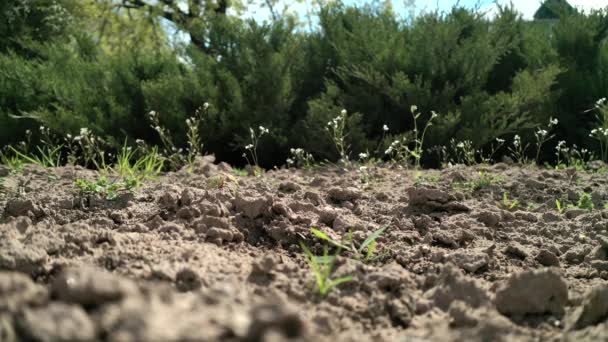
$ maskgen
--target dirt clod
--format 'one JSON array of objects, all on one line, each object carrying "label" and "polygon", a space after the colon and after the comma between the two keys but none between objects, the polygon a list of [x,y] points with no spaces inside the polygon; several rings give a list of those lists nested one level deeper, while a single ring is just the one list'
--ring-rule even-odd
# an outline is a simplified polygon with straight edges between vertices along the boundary
[{"label": "dirt clod", "polygon": [[564,309],[568,301],[568,288],[566,283],[560,275],[555,269],[546,268],[544,269],[521,272],[513,275],[498,288],[496,292],[495,304],[498,311],[507,316],[522,316],[532,314],[552,314],[561,317],[564,313]]}]

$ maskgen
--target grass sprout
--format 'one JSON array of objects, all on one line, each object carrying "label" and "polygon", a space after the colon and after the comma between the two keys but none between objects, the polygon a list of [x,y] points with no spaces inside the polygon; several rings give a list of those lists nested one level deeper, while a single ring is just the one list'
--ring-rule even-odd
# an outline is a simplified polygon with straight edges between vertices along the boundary
[{"label": "grass sprout", "polygon": [[323,232],[315,228],[311,228],[311,232],[317,237],[339,248],[350,252],[354,254],[356,259],[368,262],[373,260],[377,242],[376,241],[385,231],[389,226],[384,226],[368,236],[358,248],[355,246],[352,237],[352,232],[350,230],[346,240],[342,242],[336,241]]},{"label": "grass sprout", "polygon": [[510,211],[515,209],[519,206],[519,202],[517,199],[513,200],[509,200],[508,194],[505,190],[505,192],[503,192],[503,197],[502,202],[497,203],[498,206],[503,209],[508,210]]},{"label": "grass sprout", "polygon": [[565,206],[559,199],[555,199],[555,203],[557,211],[562,215],[566,208]]},{"label": "grass sprout", "polygon": [[53,148],[43,148],[37,146],[38,154],[25,154],[11,146],[9,147],[17,157],[23,161],[38,165],[45,168],[56,167],[61,166],[61,150],[64,145],[59,145]]},{"label": "grass sprout", "polygon": [[315,256],[306,246],[304,243],[300,242],[300,245],[305,254],[306,260],[314,275],[318,292],[321,297],[325,297],[332,289],[339,285],[353,280],[352,276],[346,276],[334,279],[330,278],[334,270],[336,260],[340,253],[340,249],[339,248],[335,255],[329,255],[327,246],[324,246],[324,251],[322,257]]}]

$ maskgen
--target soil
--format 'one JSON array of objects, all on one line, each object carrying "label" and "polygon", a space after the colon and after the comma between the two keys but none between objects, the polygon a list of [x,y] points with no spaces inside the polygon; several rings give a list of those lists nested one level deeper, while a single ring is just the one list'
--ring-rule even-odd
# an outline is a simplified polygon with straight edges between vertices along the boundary
[{"label": "soil", "polygon": [[[95,179],[99,173],[76,167],[44,169],[29,165],[19,173],[5,175],[0,200],[0,341],[424,341],[608,341],[608,212],[605,208],[608,179],[605,174],[547,170],[503,164],[417,172],[397,167],[372,167],[348,170],[332,167],[303,170],[285,169],[268,171],[263,176],[235,176],[230,167],[208,157],[198,160],[193,169],[170,173],[110,202],[99,195],[81,195],[74,188],[75,178]],[[337,259],[334,277],[353,276],[353,280],[333,288],[324,298],[320,296],[300,245],[301,241],[320,256],[325,243],[309,231],[314,226],[338,241],[351,231],[356,246],[384,225],[389,228],[377,239],[375,258],[366,261],[344,251]],[[591,194],[596,210],[568,208],[562,214],[555,209],[555,198],[573,204],[584,191]],[[511,209],[501,204],[505,192],[520,204]],[[474,188],[480,176],[493,179]]]}]

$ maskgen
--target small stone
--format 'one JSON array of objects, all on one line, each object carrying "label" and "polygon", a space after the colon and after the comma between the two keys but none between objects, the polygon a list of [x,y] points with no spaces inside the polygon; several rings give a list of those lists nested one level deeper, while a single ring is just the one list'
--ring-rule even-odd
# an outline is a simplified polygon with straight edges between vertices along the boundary
[{"label": "small stone", "polygon": [[176,275],[175,284],[177,289],[182,292],[186,292],[196,290],[202,286],[202,282],[200,276],[194,271],[189,268],[186,268],[179,271]]},{"label": "small stone", "polygon": [[555,254],[550,251],[546,249],[541,249],[537,255],[536,254],[535,260],[541,264],[541,265],[549,267],[550,266],[559,266],[559,259]]},{"label": "small stone", "polygon": [[331,199],[337,202],[351,201],[351,202],[361,198],[361,194],[359,190],[351,187],[347,188],[339,188],[336,187],[329,189],[328,194]]},{"label": "small stone", "polygon": [[506,248],[504,252],[508,255],[524,260],[529,254],[529,252],[520,244],[516,242],[511,242]]}]

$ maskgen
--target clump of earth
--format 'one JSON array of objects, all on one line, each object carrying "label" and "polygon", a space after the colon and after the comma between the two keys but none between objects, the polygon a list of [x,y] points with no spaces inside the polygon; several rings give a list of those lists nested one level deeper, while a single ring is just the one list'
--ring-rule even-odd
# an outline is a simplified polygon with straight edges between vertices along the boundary
[{"label": "clump of earth", "polygon": [[[455,167],[443,170],[414,171],[392,166],[371,166],[364,170],[324,167],[311,170],[273,169],[260,176],[236,176],[227,164],[217,164],[209,157],[199,160],[193,168],[167,174],[111,201],[98,194],[80,194],[73,185],[76,178],[95,180],[99,173],[76,167],[44,169],[32,165],[6,177],[0,192],[0,341],[464,341],[608,341],[608,210],[603,209],[608,197],[605,174],[540,169],[501,164],[481,167]],[[388,227],[377,240],[374,257],[365,260],[345,250],[337,258],[332,279],[349,276],[353,279],[332,289],[322,298],[299,243],[320,256],[327,243],[310,232],[314,227],[338,241],[351,234],[356,246],[381,227]],[[566,208],[562,213],[555,209],[555,200],[574,204],[582,193],[590,193],[595,209]],[[469,186],[482,176],[495,180],[480,186]],[[505,193],[519,204],[511,207],[503,202]]]}]

